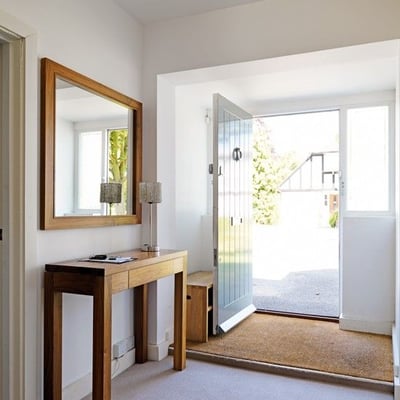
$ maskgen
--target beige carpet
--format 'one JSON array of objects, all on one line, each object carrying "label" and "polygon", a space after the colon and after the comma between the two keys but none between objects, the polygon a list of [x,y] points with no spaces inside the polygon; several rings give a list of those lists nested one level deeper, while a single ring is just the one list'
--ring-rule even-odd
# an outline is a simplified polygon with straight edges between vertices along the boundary
[{"label": "beige carpet", "polygon": [[242,359],[251,360],[332,373],[389,382],[393,382],[392,349],[391,337],[339,330],[338,323],[255,313],[229,332],[217,337],[210,337],[209,343],[200,343],[188,342],[187,347],[192,350]]},{"label": "beige carpet", "polygon": [[[136,364],[113,379],[111,399],[116,400],[238,400],[393,400],[393,393],[329,383],[318,382],[308,379],[298,379],[280,375],[254,371],[190,359],[185,370],[180,372],[172,370],[172,360],[170,356],[158,362],[150,361],[143,364]],[[83,400],[89,400],[93,397],[89,395]]]}]

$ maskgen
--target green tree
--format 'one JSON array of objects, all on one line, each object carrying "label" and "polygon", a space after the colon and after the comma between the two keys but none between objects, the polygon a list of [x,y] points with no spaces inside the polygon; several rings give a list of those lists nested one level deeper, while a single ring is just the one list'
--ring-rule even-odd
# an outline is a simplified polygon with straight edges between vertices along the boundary
[{"label": "green tree", "polygon": [[108,162],[109,174],[109,182],[117,182],[122,184],[121,202],[120,207],[121,207],[120,212],[125,213],[127,212],[126,205],[127,207],[127,174],[128,170],[127,166],[128,158],[128,129],[117,129],[109,131],[109,158]]},{"label": "green tree", "polygon": [[292,153],[288,153],[283,155],[279,155],[275,152],[266,127],[264,122],[260,119],[254,119],[253,146],[253,214],[255,222],[261,224],[273,224],[278,220],[279,216],[278,206],[279,194],[279,187],[292,171],[296,168],[297,164]]}]

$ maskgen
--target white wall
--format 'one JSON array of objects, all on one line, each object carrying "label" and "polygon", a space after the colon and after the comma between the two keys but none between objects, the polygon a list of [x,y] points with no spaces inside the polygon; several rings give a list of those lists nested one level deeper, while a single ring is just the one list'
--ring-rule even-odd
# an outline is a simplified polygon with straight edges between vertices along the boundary
[{"label": "white wall", "polygon": [[205,120],[207,110],[198,106],[196,93],[190,88],[182,86],[176,89],[176,157],[175,161],[176,167],[176,213],[177,225],[176,229],[177,235],[177,248],[188,249],[188,273],[192,272],[207,269],[202,247],[204,239],[202,229],[202,218],[207,212],[208,177],[207,150],[207,141],[208,127]]},{"label": "white wall", "polygon": [[[298,0],[294,2],[290,0],[266,1],[259,2],[194,16],[150,24],[145,27],[144,44],[144,91],[145,117],[144,124],[146,133],[145,150],[147,160],[145,164],[151,176],[156,176],[156,109],[157,75],[159,74],[261,59],[370,42],[392,39],[400,37],[400,27],[397,20],[400,13],[400,3],[395,0],[370,0],[367,8],[364,0],[325,2],[317,0]],[[158,135],[165,135],[161,126]]]},{"label": "white wall", "polygon": [[74,137],[74,128],[73,123],[61,118],[57,118],[56,122],[57,142],[55,158],[57,162],[58,167],[55,172],[55,215],[64,215],[69,213],[73,213],[74,199],[74,146],[75,142]]},{"label": "white wall", "polygon": [[[317,0],[282,0],[278,2],[265,0],[261,2],[208,13],[200,15],[151,24],[145,27],[144,56],[144,99],[147,109],[144,122],[144,126],[148,136],[144,147],[149,161],[146,165],[150,174],[161,180],[166,168],[173,172],[168,166],[169,160],[156,142],[176,141],[175,127],[169,126],[165,119],[156,116],[157,75],[172,72],[262,59],[371,42],[400,38],[400,26],[397,21],[400,14],[400,2],[393,0],[370,0],[367,5],[363,0],[324,2]],[[179,223],[175,218],[176,209],[169,207],[160,211],[159,228],[163,221],[171,219]],[[394,289],[380,278],[372,293],[378,293],[379,305],[381,294]],[[159,240],[173,242],[176,229],[166,235],[160,230]],[[164,196],[174,196],[174,186],[169,175]],[[160,109],[167,105],[171,108],[171,104],[161,99],[158,103]],[[373,282],[375,275],[367,275],[366,279],[369,283]],[[393,270],[381,272],[388,273],[390,279],[394,279]],[[370,297],[363,307],[368,307],[373,300]],[[362,296],[371,296],[371,286],[370,293],[363,292]],[[158,296],[166,294],[159,290]],[[384,230],[390,229],[390,223]],[[358,299],[358,304],[362,303],[362,299]],[[386,260],[390,265],[393,260]]]},{"label": "white wall", "polygon": [[[398,178],[400,175],[400,150],[398,152],[400,140],[400,65],[398,62],[396,74],[396,94],[395,117],[395,149],[397,150],[395,154],[395,183],[395,200],[396,232],[396,239],[395,244],[396,256],[395,299],[395,323],[393,329],[393,351],[394,375],[395,399],[400,400],[400,375],[399,371],[400,365],[400,244],[399,240],[400,228],[400,183]],[[400,50],[399,48],[398,53],[400,60]]]},{"label": "white wall", "polygon": [[348,218],[344,217],[343,222],[343,247],[342,294],[342,313],[340,321],[340,326],[345,329],[359,330],[378,333],[391,334],[392,326],[394,320],[395,298],[395,217],[356,217]]},{"label": "white wall", "polygon": [[399,34],[398,19],[400,12],[400,4],[395,0],[371,0],[366,4],[364,0],[337,0],[333,2],[322,2],[318,0],[283,0],[277,1],[267,0],[185,18],[181,18],[148,25],[145,29],[145,62],[146,92],[153,89],[147,86],[147,80],[154,81],[154,73],[169,72],[267,58],[351,45],[397,38]]},{"label": "white wall", "polygon": [[[111,2],[91,0],[84,1],[74,0],[63,2],[47,0],[0,0],[0,10],[14,17],[22,23],[31,27],[37,38],[37,54],[32,57],[48,57],[138,100],[142,100],[141,80],[142,60],[142,27]],[[26,398],[42,399],[43,366],[42,362],[43,312],[42,292],[44,264],[87,255],[92,253],[116,251],[139,246],[141,242],[141,226],[136,226],[90,229],[51,231],[38,231],[39,169],[39,112],[27,130],[27,146],[26,170],[29,179],[26,183],[26,216],[27,246],[25,327],[26,331]],[[64,296],[64,354],[69,355],[64,359],[63,372],[64,384],[71,382],[91,371],[91,301],[83,297]],[[118,318],[118,323],[113,324],[113,342],[132,334],[132,293],[126,292],[113,299],[113,322]],[[27,82],[27,92],[36,93],[36,97],[27,112],[39,111],[39,63],[37,59],[35,72]]]}]

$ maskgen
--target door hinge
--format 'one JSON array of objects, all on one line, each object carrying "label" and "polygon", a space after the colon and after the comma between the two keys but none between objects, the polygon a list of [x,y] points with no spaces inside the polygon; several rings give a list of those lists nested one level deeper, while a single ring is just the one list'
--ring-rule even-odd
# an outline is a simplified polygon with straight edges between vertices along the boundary
[{"label": "door hinge", "polygon": [[217,249],[214,248],[213,252],[213,256],[214,262],[213,260],[214,264],[214,267],[217,267],[218,262],[216,261],[218,261],[217,258]]},{"label": "door hinge", "polygon": [[[208,165],[208,172],[211,176],[214,172],[214,167],[212,163]],[[223,175],[222,172],[222,166],[219,166],[218,169],[218,176],[222,176]]]},{"label": "door hinge", "polygon": [[233,226],[239,225],[243,223],[243,218],[241,217],[230,217],[230,225]]},{"label": "door hinge", "polygon": [[2,236],[3,232],[1,228],[0,231],[0,241],[4,240],[3,239]]}]

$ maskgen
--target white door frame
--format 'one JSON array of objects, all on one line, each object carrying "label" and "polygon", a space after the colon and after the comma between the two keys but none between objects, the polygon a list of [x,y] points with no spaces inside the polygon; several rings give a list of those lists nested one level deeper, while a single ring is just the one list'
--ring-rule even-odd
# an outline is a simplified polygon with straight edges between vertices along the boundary
[{"label": "white door frame", "polygon": [[[25,272],[27,261],[32,255],[26,245],[26,228],[25,217],[26,213],[25,190],[26,175],[25,171],[26,149],[25,143],[27,126],[32,126],[32,118],[27,116],[25,112],[27,101],[32,102],[32,94],[28,96],[25,83],[27,79],[27,72],[31,76],[33,61],[36,57],[36,39],[31,29],[22,24],[10,15],[0,12],[0,35],[2,58],[1,92],[2,102],[1,129],[2,133],[1,142],[1,168],[2,174],[1,185],[1,217],[3,232],[3,236],[1,256],[0,311],[0,368],[2,372],[0,380],[0,397],[6,399],[25,400],[25,384],[26,380],[25,369]],[[37,72],[37,62],[35,67]]]}]

